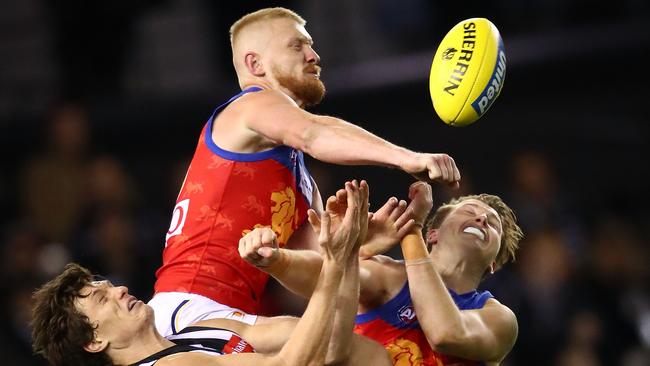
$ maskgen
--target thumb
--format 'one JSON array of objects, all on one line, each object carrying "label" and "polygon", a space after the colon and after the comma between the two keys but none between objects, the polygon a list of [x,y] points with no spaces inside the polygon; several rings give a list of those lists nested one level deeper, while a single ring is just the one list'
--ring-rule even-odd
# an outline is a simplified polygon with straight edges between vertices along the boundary
[{"label": "thumb", "polygon": [[258,254],[264,258],[270,258],[274,255],[276,250],[275,248],[267,247],[262,247],[257,250],[257,254]]},{"label": "thumb", "polygon": [[331,220],[330,216],[328,212],[323,212],[321,219],[321,224],[319,236],[319,240],[321,243],[326,242],[328,242],[330,238],[330,231],[329,233],[330,228]]},{"label": "thumb", "polygon": [[320,233],[321,222],[319,217],[315,210],[309,208],[308,213],[308,221],[310,224],[313,230],[316,234]]}]

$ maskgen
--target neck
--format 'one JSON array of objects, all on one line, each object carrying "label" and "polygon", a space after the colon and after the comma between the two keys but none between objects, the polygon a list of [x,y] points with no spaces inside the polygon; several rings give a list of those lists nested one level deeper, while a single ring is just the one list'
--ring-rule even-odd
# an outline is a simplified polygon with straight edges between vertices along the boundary
[{"label": "neck", "polygon": [[240,83],[240,88],[243,90],[255,86],[262,88],[262,89],[277,90],[281,92],[289,97],[303,110],[305,106],[305,102],[300,99],[290,90],[280,85],[279,83],[272,81],[258,79],[256,80],[252,80],[244,81]]},{"label": "neck", "polygon": [[107,352],[115,365],[129,365],[174,345],[174,343],[161,336],[155,329],[156,328],[152,327],[148,330],[136,335],[130,339],[127,345],[123,347],[114,347]]},{"label": "neck", "polygon": [[435,267],[446,287],[459,294],[462,294],[477,289],[485,270],[477,270],[480,266],[469,262],[463,258],[454,258],[450,255],[446,255],[443,253],[437,253],[433,250],[431,254]]}]

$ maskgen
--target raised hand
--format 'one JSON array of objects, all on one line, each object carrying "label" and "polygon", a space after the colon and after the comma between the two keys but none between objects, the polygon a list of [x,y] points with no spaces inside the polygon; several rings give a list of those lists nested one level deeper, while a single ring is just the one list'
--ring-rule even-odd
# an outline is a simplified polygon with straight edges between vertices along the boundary
[{"label": "raised hand", "polygon": [[[308,211],[309,221],[313,229],[319,236],[318,241],[320,245],[322,257],[339,262],[344,260],[349,257],[351,253],[357,249],[359,245],[358,239],[360,234],[362,234],[361,223],[363,221],[367,222],[367,203],[362,211],[365,199],[367,202],[368,191],[367,184],[362,184],[363,189],[358,185],[356,181],[345,183],[345,212],[343,216],[340,215],[340,210],[344,205],[337,206],[338,211],[332,213],[326,209],[320,217],[312,210]],[[336,228],[332,224],[332,217],[335,216],[340,222]],[[332,198],[331,196],[328,203]]]},{"label": "raised hand", "polygon": [[365,241],[362,245],[360,251],[359,256],[363,258],[368,258],[378,254],[383,254],[400,242],[403,237],[415,226],[415,222],[412,220],[401,221],[398,226],[397,220],[405,213],[407,206],[406,201],[398,201],[395,197],[391,197],[379,210],[372,215],[368,223],[368,233]]}]

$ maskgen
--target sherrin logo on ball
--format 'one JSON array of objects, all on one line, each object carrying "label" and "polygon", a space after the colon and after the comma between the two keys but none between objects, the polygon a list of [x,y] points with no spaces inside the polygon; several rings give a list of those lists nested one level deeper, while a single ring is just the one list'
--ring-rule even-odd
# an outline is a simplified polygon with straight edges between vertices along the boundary
[{"label": "sherrin logo on ball", "polygon": [[434,56],[431,68],[429,82],[429,88],[435,111],[444,122],[452,126],[466,126],[476,121],[490,108],[500,93],[504,82],[506,70],[506,57],[503,42],[496,26],[487,19],[483,18],[472,18],[460,22],[450,30],[441,42]]}]

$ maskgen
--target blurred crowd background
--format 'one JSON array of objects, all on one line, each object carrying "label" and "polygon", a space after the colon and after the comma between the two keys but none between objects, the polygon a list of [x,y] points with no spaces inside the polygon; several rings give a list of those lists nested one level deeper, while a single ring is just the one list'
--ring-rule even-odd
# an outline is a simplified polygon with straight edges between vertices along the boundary
[{"label": "blurred crowd background", "polygon": [[[642,0],[597,2],[582,0],[487,1],[373,0],[288,1],[144,0],[115,0],[106,2],[37,0],[2,0],[0,27],[0,349],[3,365],[41,365],[45,363],[31,354],[28,324],[32,290],[59,272],[66,262],[75,261],[127,287],[144,301],[150,297],[175,199],[202,127],[214,107],[239,90],[231,65],[227,31],[231,23],[245,13],[262,7],[280,5],[294,9],[306,18],[320,56],[328,95],[315,112],[342,117],[396,143],[420,151],[449,153],[456,161],[464,178],[459,192],[434,186],[437,204],[455,195],[485,192],[500,195],[515,209],[526,234],[516,263],[495,274],[482,285],[518,314],[520,337],[504,365],[650,365],[650,201],[648,194],[650,131],[648,55],[650,51],[649,2]],[[435,116],[428,93],[428,71],[436,46],[448,29],[464,18],[479,16],[491,19],[501,31],[509,60],[505,87],[492,109],[477,124],[464,128],[449,128]],[[324,197],[336,191],[346,179],[365,178],[371,186],[371,210],[393,195],[404,199],[412,178],[398,171],[374,167],[338,167],[311,160],[308,164]],[[300,314],[305,303],[272,284],[265,302],[265,314]]]}]

